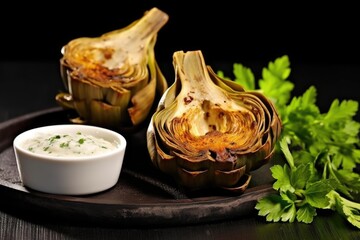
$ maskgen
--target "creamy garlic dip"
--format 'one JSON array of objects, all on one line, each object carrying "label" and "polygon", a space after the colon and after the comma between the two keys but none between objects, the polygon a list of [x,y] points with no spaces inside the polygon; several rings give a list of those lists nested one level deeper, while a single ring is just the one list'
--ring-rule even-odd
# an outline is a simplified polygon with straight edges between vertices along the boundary
[{"label": "creamy garlic dip", "polygon": [[73,156],[85,156],[104,153],[112,150],[116,148],[118,144],[114,142],[114,144],[101,138],[98,138],[91,135],[87,135],[80,132],[75,133],[57,134],[39,133],[31,139],[24,141],[23,146],[26,149],[34,153],[42,154],[46,154],[58,157]]}]

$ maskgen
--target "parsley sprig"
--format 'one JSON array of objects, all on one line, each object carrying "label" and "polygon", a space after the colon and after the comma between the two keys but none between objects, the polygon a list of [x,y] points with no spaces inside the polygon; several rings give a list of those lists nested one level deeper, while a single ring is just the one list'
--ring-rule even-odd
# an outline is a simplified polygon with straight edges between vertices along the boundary
[{"label": "parsley sprig", "polygon": [[[262,78],[256,82],[253,72],[242,64],[234,63],[233,68],[234,80],[250,91],[259,91],[272,100],[280,115],[284,127],[276,149],[284,163],[273,165],[270,169],[274,179],[273,188],[278,192],[259,199],[255,207],[259,215],[266,217],[266,221],[277,222],[297,222],[311,223],[317,214],[317,209],[327,209],[336,211],[343,216],[355,227],[360,228],[360,203],[356,202],[360,189],[360,176],[355,169],[360,162],[359,135],[360,123],[353,120],[358,110],[358,102],[353,100],[342,100],[334,99],[327,112],[321,112],[316,103],[317,91],[315,86],[311,86],[300,96],[291,96],[294,85],[288,78],[291,72],[289,58],[285,55],[272,62],[262,70]],[[224,73],[219,70],[218,75],[224,77]]]}]

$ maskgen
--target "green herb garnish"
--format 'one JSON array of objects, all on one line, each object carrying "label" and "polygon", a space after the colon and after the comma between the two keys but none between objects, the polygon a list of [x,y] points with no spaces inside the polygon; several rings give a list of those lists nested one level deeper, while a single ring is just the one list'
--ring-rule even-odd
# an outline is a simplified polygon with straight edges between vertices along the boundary
[{"label": "green herb garnish", "polygon": [[[360,123],[353,119],[358,110],[358,102],[351,100],[341,101],[334,99],[327,112],[322,113],[316,103],[317,91],[315,87],[311,86],[304,92],[302,96],[294,97],[290,94],[295,85],[288,80],[291,71],[288,56],[285,55],[268,64],[268,68],[263,68],[262,77],[257,83],[251,70],[240,64],[234,64],[233,73],[235,77],[234,81],[238,82],[247,90],[259,91],[272,100],[280,115],[283,125],[282,135],[277,147],[277,155],[284,161],[283,165],[277,164],[270,168],[274,180],[273,187],[277,192],[258,200],[255,208],[259,211],[258,215],[266,217],[266,221],[277,222],[291,222],[295,221],[307,223],[311,223],[317,214],[316,209],[330,209],[337,212],[343,216],[353,225],[360,229],[360,203],[355,202],[355,197],[360,191],[360,176],[355,170],[360,161],[359,136]],[[224,77],[223,72],[219,71],[218,75]]]},{"label": "green herb garnish", "polygon": [[62,137],[60,135],[56,135],[54,136],[49,138],[49,140],[50,144],[54,142],[56,139],[60,139]]},{"label": "green herb garnish", "polygon": [[64,142],[60,144],[60,147],[63,148],[68,148],[70,143],[71,142]]}]

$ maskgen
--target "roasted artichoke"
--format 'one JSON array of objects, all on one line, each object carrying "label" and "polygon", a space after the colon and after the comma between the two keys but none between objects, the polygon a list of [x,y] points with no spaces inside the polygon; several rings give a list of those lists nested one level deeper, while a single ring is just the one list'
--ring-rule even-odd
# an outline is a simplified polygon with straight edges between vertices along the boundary
[{"label": "roasted artichoke", "polygon": [[173,178],[183,187],[189,190],[220,189],[226,192],[238,194],[245,191],[251,179],[251,171],[256,169],[268,162],[273,153],[282,128],[282,124],[277,112],[272,103],[265,96],[258,92],[248,92],[241,86],[233,81],[223,79],[216,75],[210,66],[206,66],[201,50],[184,52],[179,50],[173,54],[173,64],[175,71],[175,81],[162,96],[148,126],[147,133],[147,146],[151,160],[156,167]]},{"label": "roasted artichoke", "polygon": [[168,15],[157,8],[152,8],[139,19],[126,27],[93,38],[87,37],[78,38],[70,41],[62,48],[63,55],[60,60],[61,74],[67,92],[57,93],[56,98],[57,103],[64,108],[76,110],[78,117],[71,118],[72,122],[93,124],[118,130],[129,130],[134,129],[142,123],[148,117],[156,97],[160,97],[168,87],[167,83],[156,61],[154,50],[158,31],[164,26],[168,19]]}]

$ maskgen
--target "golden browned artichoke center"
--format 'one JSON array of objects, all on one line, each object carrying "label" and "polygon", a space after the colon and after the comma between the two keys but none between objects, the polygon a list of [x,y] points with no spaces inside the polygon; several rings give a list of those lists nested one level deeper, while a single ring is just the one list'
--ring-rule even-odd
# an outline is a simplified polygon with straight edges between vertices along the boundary
[{"label": "golden browned artichoke center", "polygon": [[226,111],[217,106],[204,111],[203,109],[195,108],[190,109],[180,117],[174,118],[171,122],[171,128],[178,143],[182,143],[184,148],[190,151],[200,152],[204,150],[208,150],[216,152],[221,152],[225,149],[244,149],[257,135],[258,128],[254,116],[248,111]]},{"label": "golden browned artichoke center", "polygon": [[72,52],[74,58],[70,59],[71,64],[77,75],[81,78],[85,77],[95,83],[105,83],[113,81],[120,83],[129,83],[135,79],[138,80],[146,76],[147,69],[146,64],[129,64],[129,60],[127,54],[120,49],[116,49],[108,47],[95,47],[83,48],[79,46],[78,49]]}]

